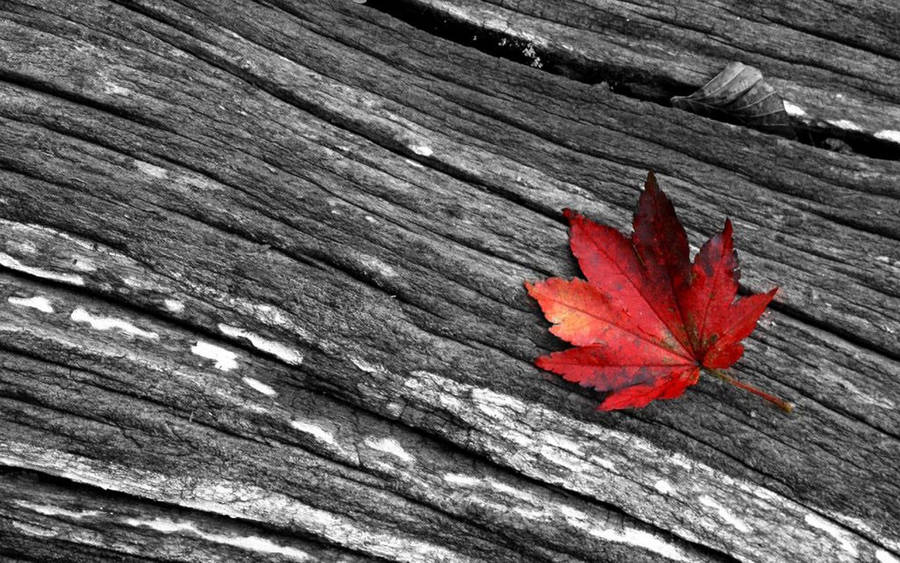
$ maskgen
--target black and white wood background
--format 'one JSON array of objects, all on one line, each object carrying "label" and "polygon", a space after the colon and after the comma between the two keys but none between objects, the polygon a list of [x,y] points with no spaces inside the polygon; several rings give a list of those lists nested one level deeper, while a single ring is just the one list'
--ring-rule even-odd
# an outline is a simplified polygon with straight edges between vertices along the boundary
[{"label": "black and white wood background", "polygon": [[[412,0],[0,1],[0,557],[13,561],[864,561],[900,561],[900,36],[900,6],[893,0],[788,1]],[[655,168],[696,245],[733,218],[746,290],[782,288],[733,373],[796,403],[797,413],[788,417],[753,396],[705,377],[681,399],[630,412],[597,413],[598,395],[532,367],[534,356],[562,347],[522,288],[522,280],[577,275],[560,210],[569,206],[624,230],[648,167]],[[755,66],[784,98],[798,135],[792,140],[673,109],[668,98],[693,92],[733,60]]]}]

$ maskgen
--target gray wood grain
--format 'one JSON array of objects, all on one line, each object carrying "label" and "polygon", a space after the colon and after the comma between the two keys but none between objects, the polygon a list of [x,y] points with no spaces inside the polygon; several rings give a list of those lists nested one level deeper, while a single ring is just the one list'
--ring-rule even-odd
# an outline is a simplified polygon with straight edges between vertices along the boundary
[{"label": "gray wood grain", "polygon": [[532,0],[404,0],[397,2],[376,2],[382,9],[415,14],[424,10],[439,18],[499,36],[504,48],[514,46],[534,67],[609,83],[611,87],[637,96],[662,100],[700,87],[734,60],[759,68],[769,83],[786,99],[788,112],[801,126],[819,128],[838,135],[867,136],[890,143],[894,155],[900,146],[900,81],[898,71],[900,52],[895,34],[900,18],[892,2],[880,1],[866,3],[806,1],[798,4],[776,0],[750,3],[729,1],[660,3],[643,1],[606,3],[565,0],[552,5]]},{"label": "gray wood grain", "polygon": [[[280,559],[505,560],[889,560],[900,552],[897,494],[900,286],[898,163],[823,150],[622,96],[444,41],[374,9],[353,3],[50,2],[0,5],[0,453],[4,546],[10,556],[37,557],[48,544],[71,542],[86,558],[162,556],[177,560],[264,556]],[[776,303],[760,324],[734,374],[797,403],[797,415],[786,417],[754,397],[705,379],[683,398],[634,412],[596,413],[599,396],[533,368],[533,357],[561,347],[522,288],[522,280],[576,275],[559,209],[569,206],[626,229],[642,178],[651,166],[672,198],[695,246],[732,216],[747,289],[781,288]]]}]

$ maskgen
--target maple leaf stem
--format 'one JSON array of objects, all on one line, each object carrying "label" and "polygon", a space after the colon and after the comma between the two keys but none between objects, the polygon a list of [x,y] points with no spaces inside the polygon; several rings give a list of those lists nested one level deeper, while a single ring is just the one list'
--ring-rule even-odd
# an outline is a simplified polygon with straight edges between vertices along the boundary
[{"label": "maple leaf stem", "polygon": [[709,373],[730,384],[759,396],[766,400],[771,402],[787,413],[791,413],[794,408],[793,404],[778,397],[763,391],[759,389],[736,379],[729,375],[725,371],[718,369],[706,369]]}]

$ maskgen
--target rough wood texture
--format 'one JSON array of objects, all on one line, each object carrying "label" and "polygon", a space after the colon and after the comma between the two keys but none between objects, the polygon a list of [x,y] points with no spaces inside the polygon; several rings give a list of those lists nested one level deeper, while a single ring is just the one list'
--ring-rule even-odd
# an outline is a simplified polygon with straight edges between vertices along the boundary
[{"label": "rough wood texture", "polygon": [[[411,26],[374,7],[350,2],[49,2],[0,3],[0,519],[0,555],[45,561],[64,549],[71,559],[260,560],[480,560],[895,561],[900,553],[900,413],[900,285],[900,162],[829,151],[703,118],[494,57]],[[684,398],[635,412],[597,413],[598,396],[533,368],[531,358],[560,347],[522,288],[522,280],[575,274],[559,209],[569,206],[624,229],[642,177],[652,165],[696,243],[733,217],[748,289],[782,288],[734,373],[797,403],[797,415],[787,417],[750,395],[705,379]],[[870,31],[864,14],[843,28],[895,81],[900,72],[888,31]],[[820,50],[819,6],[799,7],[791,43],[808,56]],[[822,86],[855,98],[860,83],[831,77]],[[548,15],[573,21],[585,6],[565,2]],[[478,20],[469,3],[453,3],[455,12]],[[888,102],[871,110],[895,115]]]},{"label": "rough wood texture", "polygon": [[661,99],[699,87],[734,60],[760,68],[766,78],[787,101],[788,112],[801,124],[826,129],[832,133],[858,139],[868,136],[894,144],[893,155],[900,147],[900,76],[897,71],[900,49],[897,33],[900,19],[895,3],[880,0],[863,4],[844,1],[837,2],[768,0],[763,2],[695,1],[661,3],[649,1],[617,2],[562,0],[551,5],[535,0],[405,0],[394,2],[374,1],[391,11],[429,11],[451,22],[487,31],[483,43],[500,36],[505,47],[522,51],[536,67],[609,83],[613,88],[646,98]]}]

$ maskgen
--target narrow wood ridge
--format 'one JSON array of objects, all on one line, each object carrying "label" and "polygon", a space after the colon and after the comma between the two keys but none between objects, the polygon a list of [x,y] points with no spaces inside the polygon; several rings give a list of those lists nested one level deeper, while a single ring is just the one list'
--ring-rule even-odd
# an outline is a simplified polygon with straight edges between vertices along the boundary
[{"label": "narrow wood ridge", "polygon": [[[851,329],[830,323],[823,322],[803,308],[798,308],[786,303],[774,301],[770,304],[770,308],[811,326],[831,333],[852,344],[875,353],[896,362],[900,362],[900,353],[896,349],[880,346],[866,339]],[[750,292],[746,290],[742,293],[749,294]]]},{"label": "narrow wood ridge", "polygon": [[[419,0],[367,0],[365,6],[378,10],[426,32],[475,49],[490,55],[496,56],[587,84],[605,87],[617,94],[670,107],[672,97],[689,95],[702,86],[703,82],[679,80],[676,76],[650,68],[618,65],[615,61],[585,56],[583,52],[570,48],[563,48],[551,39],[549,29],[546,37],[534,36],[532,32],[519,32],[510,21],[508,27],[486,25],[489,20],[481,20],[469,2],[435,2]],[[824,119],[810,119],[807,114],[794,111],[789,117],[796,134],[787,138],[822,149],[853,153],[873,158],[893,160],[900,160],[900,135],[879,137],[875,132],[862,131],[852,127],[842,127]],[[460,13],[475,14],[474,18],[460,17]],[[744,125],[738,121],[728,120],[733,124]],[[715,73],[705,76],[710,80]]]},{"label": "narrow wood ridge", "polygon": [[[186,510],[175,505],[152,502],[145,497],[133,496],[87,486],[39,472],[3,467],[0,471],[0,514],[4,518],[0,530],[0,555],[11,557],[27,554],[35,561],[109,560],[124,561],[166,561],[198,558],[208,561],[230,560],[240,562],[302,560],[325,560],[345,563],[383,560],[361,553],[343,549],[294,534],[285,534],[261,527],[255,522],[223,517],[210,512]],[[105,541],[105,532],[117,538],[115,548]],[[182,538],[179,542],[166,540],[166,536]]]}]

